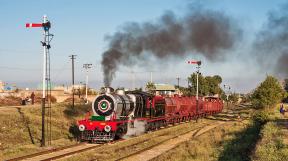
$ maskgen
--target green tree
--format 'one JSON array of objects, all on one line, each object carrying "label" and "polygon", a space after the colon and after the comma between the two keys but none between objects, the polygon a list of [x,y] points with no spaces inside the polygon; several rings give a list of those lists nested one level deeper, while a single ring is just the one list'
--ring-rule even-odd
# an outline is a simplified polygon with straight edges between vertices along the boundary
[{"label": "green tree", "polygon": [[[199,96],[204,96],[208,94],[208,90],[207,85],[205,78],[205,77],[200,74],[198,76],[198,87],[199,91],[198,92]],[[196,73],[193,73],[188,79],[191,84],[190,83],[189,90],[191,95],[196,95],[197,87],[197,77]]]},{"label": "green tree", "polygon": [[288,91],[288,79],[286,79],[288,78],[284,79],[284,88],[287,93]]},{"label": "green tree", "polygon": [[221,94],[223,92],[221,88],[220,89],[220,85],[222,82],[222,78],[220,76],[216,75],[212,77],[209,76],[205,77],[205,78],[207,85],[208,94],[210,95]]},{"label": "green tree", "polygon": [[217,83],[217,84],[221,84],[222,83],[222,79],[221,76],[217,75],[213,76],[213,77]]},{"label": "green tree", "polygon": [[182,87],[181,86],[179,87],[178,88],[183,95],[188,96],[192,96],[192,94],[190,90],[188,89],[190,88]]},{"label": "green tree", "polygon": [[[220,84],[222,83],[222,78],[218,75],[212,76],[208,76],[204,77],[204,76],[200,74],[198,78],[199,82],[199,96],[203,96],[219,94],[220,96],[223,92],[224,91],[220,88]],[[187,93],[187,95],[196,95],[197,81],[197,77],[196,73],[193,73],[188,79],[191,84],[188,89],[189,90],[180,89],[183,93]]]},{"label": "green tree", "polygon": [[271,76],[267,76],[265,80],[256,88],[252,94],[251,99],[252,97],[252,103],[255,108],[260,109],[266,108],[270,108],[274,106],[278,103],[280,102],[284,95],[284,91],[281,86],[279,82],[275,77]]},{"label": "green tree", "polygon": [[146,86],[146,90],[150,93],[153,93],[154,95],[156,87],[154,83],[152,82],[147,82]]}]

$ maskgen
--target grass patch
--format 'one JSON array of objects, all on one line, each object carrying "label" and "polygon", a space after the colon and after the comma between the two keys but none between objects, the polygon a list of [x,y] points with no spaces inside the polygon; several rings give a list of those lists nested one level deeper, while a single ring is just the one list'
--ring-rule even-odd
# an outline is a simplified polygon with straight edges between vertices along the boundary
[{"label": "grass patch", "polygon": [[263,124],[259,124],[254,122],[249,125],[245,130],[235,134],[235,138],[229,141],[224,144],[224,149],[219,158],[220,161],[249,161],[251,160],[250,156],[252,152],[255,148],[255,146],[257,142],[260,137],[259,133],[260,133]]},{"label": "grass patch", "polygon": [[70,104],[65,104],[65,108],[64,112],[65,116],[71,119],[72,118],[73,118],[85,115],[88,111],[91,111],[91,104],[75,104],[73,109],[73,106]]},{"label": "grass patch", "polygon": [[10,95],[9,96],[1,97],[0,98],[0,107],[3,106],[10,106],[17,105],[21,105],[21,100],[23,100],[19,97],[14,96]]},{"label": "grass patch", "polygon": [[221,154],[224,145],[231,140],[237,138],[236,134],[245,129],[247,125],[245,124],[249,122],[242,123],[244,122],[230,122],[222,126],[217,127],[198,137],[181,144],[156,158],[155,158],[151,161],[164,161],[168,160],[183,161],[189,160],[202,161],[214,161],[218,160],[218,159]]},{"label": "grass patch", "polygon": [[[266,160],[273,161],[283,161],[287,159],[288,157],[288,145],[284,144],[285,132],[280,129],[276,124],[275,122],[270,122],[266,124],[261,132],[261,140],[257,145],[257,146],[253,160],[258,161],[268,161]],[[287,129],[286,132],[287,133]],[[287,138],[287,134],[286,135]]]},{"label": "grass patch", "polygon": [[252,146],[258,141],[261,124],[257,123],[254,124],[251,120],[251,115],[255,110],[245,107],[235,107],[228,110],[227,109],[223,112],[212,117],[216,119],[225,120],[225,119],[232,120],[238,120],[231,122],[227,123],[223,126],[218,127],[196,138],[190,140],[165,153],[158,157],[153,159],[153,161],[164,161],[169,160],[184,161],[188,160],[203,161],[210,161],[223,160],[232,161],[234,160],[245,161],[245,158],[249,158],[249,154],[248,152],[255,147]]},{"label": "grass patch", "polygon": [[[41,106],[30,106],[28,105],[21,108],[10,107],[6,109],[1,109],[0,116],[0,150],[1,148],[0,156],[0,160],[2,160],[10,158],[27,154],[33,153],[37,151],[45,150],[45,148],[40,148],[41,136]],[[51,121],[52,127],[52,146],[54,147],[67,145],[75,143],[74,135],[70,129],[74,124],[76,120],[83,116],[81,112],[76,112],[76,114],[72,116],[68,117],[65,111],[70,108],[65,104],[52,104],[52,117]],[[84,111],[81,109],[87,109],[87,107],[77,106],[74,107],[79,109],[79,111]]]}]

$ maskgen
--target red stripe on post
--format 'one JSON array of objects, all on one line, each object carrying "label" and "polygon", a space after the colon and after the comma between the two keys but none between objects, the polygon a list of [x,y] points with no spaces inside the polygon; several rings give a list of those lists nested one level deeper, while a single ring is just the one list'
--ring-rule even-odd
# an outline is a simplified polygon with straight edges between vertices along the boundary
[{"label": "red stripe on post", "polygon": [[197,64],[199,62],[197,61],[188,61],[188,64]]},{"label": "red stripe on post", "polygon": [[26,28],[33,27],[42,27],[43,26],[42,23],[26,23]]}]

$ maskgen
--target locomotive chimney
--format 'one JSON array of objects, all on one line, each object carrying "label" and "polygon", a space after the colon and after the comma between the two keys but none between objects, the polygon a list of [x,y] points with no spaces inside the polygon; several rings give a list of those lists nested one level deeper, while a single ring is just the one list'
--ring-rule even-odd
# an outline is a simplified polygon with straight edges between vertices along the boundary
[{"label": "locomotive chimney", "polygon": [[114,92],[114,89],[111,87],[102,87],[101,89],[101,93],[104,94],[108,94]]}]

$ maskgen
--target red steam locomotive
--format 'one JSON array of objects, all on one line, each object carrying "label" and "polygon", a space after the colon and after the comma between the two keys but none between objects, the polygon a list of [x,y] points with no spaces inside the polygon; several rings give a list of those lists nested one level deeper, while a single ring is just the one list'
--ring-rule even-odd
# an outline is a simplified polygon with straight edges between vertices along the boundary
[{"label": "red steam locomotive", "polygon": [[157,96],[144,92],[132,91],[126,92],[123,90],[117,90],[115,91],[109,87],[99,95],[95,99],[92,106],[93,115],[87,115],[85,119],[78,121],[78,127],[80,131],[80,141],[101,142],[105,142],[131,135],[136,135],[147,132],[147,131],[156,130],[163,126],[167,126],[169,124],[173,124],[194,119],[221,112],[223,107],[223,102],[219,98],[213,97],[199,97],[198,102],[198,109],[197,106],[197,102],[196,97],[182,97],[178,96],[172,97],[167,97]]}]

